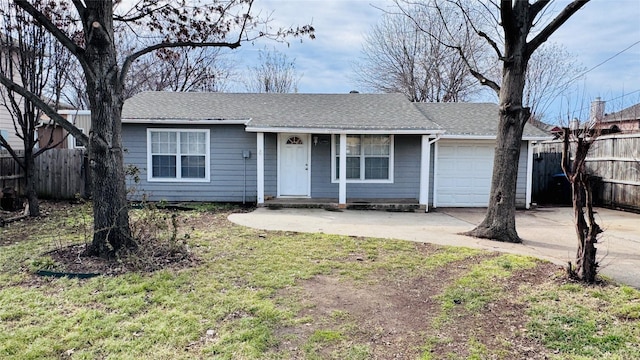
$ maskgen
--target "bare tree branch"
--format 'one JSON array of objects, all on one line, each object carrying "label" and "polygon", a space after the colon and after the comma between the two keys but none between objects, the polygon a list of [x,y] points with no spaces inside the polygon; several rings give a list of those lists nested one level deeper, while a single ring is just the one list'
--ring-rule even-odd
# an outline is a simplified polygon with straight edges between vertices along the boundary
[{"label": "bare tree branch", "polygon": [[[527,50],[529,55],[531,54],[543,43],[574,14],[590,0],[575,0],[569,4],[539,33],[528,43]],[[539,0],[531,7],[540,7],[536,14],[550,1],[548,0]]]},{"label": "bare tree branch", "polygon": [[188,47],[224,47],[234,49],[241,46],[241,41],[237,40],[235,43],[221,42],[189,42],[161,43],[147,47],[128,56],[123,63],[119,78],[124,79],[126,76],[132,63],[138,58],[153,51],[165,48]]},{"label": "bare tree branch", "polygon": [[[15,0],[16,5],[17,5],[28,13],[40,24],[45,28],[63,45],[75,56],[77,57],[81,64],[86,65],[83,55],[84,49],[78,45],[72,40],[48,18],[26,0]],[[80,1],[76,0],[74,2],[81,3]]]},{"label": "bare tree branch", "polygon": [[23,87],[17,84],[2,74],[0,74],[0,83],[4,85],[8,90],[16,92],[36,105],[50,118],[70,133],[85,146],[89,145],[88,137],[58,113],[45,102]]}]

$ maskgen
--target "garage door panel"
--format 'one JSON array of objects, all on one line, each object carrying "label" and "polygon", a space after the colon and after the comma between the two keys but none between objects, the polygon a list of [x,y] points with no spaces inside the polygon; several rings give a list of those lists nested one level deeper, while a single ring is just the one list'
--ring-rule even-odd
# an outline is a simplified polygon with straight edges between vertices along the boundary
[{"label": "garage door panel", "polygon": [[441,141],[438,146],[438,169],[436,190],[437,194],[437,206],[444,207],[484,207],[488,205],[494,154],[494,143],[460,143]]}]

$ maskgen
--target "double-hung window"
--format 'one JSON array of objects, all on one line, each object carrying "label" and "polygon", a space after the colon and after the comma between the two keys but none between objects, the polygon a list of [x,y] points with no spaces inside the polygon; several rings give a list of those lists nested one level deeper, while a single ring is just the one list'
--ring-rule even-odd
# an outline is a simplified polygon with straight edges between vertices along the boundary
[{"label": "double-hung window", "polygon": [[[393,135],[347,135],[346,142],[346,166],[345,173],[347,182],[393,182]],[[335,182],[339,180],[342,173],[340,166],[340,135],[335,135],[333,139],[333,181]]]},{"label": "double-hung window", "polygon": [[148,129],[147,135],[148,153],[148,181],[209,181],[209,130],[181,129]]}]

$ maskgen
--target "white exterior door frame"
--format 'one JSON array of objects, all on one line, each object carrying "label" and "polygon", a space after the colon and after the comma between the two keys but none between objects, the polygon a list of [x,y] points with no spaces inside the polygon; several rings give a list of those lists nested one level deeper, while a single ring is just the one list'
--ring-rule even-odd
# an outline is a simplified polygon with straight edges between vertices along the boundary
[{"label": "white exterior door frame", "polygon": [[277,197],[310,197],[311,191],[311,159],[310,134],[281,133],[278,137],[277,149],[278,153],[277,160],[278,173],[277,174]]}]

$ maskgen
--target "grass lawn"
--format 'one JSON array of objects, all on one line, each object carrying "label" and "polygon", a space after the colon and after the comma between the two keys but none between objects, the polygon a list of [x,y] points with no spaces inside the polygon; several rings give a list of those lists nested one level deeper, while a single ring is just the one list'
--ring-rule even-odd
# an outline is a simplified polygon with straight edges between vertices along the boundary
[{"label": "grass lawn", "polygon": [[[90,206],[46,202],[44,217],[12,223],[0,230],[0,359],[469,359],[640,359],[640,291],[610,283],[585,286],[564,280],[562,268],[532,258],[467,249],[371,238],[261,231],[237,226],[225,220],[229,213],[238,209],[203,206],[191,211],[161,212],[168,220],[175,213],[178,240],[185,242],[196,259],[189,267],[170,267],[150,273],[136,272],[82,279],[40,277],[33,274],[37,269],[65,269],[45,252],[85,241],[91,234]],[[144,210],[132,210],[133,219],[145,218]],[[77,258],[79,267],[87,259]]]}]

